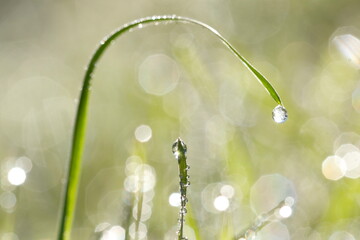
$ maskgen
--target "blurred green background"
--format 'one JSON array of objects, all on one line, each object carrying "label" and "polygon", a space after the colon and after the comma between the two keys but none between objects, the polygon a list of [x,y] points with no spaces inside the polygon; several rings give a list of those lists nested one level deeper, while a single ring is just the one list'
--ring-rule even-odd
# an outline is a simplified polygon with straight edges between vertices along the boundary
[{"label": "blurred green background", "polygon": [[[168,14],[187,16],[205,22],[219,31],[275,85],[289,113],[289,120],[283,124],[273,123],[270,112],[276,105],[246,68],[210,33],[198,27],[187,24],[172,24],[152,26],[126,34],[114,43],[98,64],[92,88],[87,137],[73,239],[123,240],[126,234],[129,240],[135,238],[134,222],[140,221],[138,239],[174,239],[177,224],[178,208],[171,194],[178,191],[177,163],[171,152],[172,142],[179,136],[187,143],[191,182],[188,195],[191,208],[186,234],[189,239],[222,239],[226,232],[238,233],[244,229],[260,214],[274,207],[288,195],[296,198],[293,213],[289,219],[273,223],[262,230],[255,239],[278,240],[360,239],[360,134],[360,84],[360,0],[329,1],[321,0],[217,0],[175,1],[155,0],[118,1],[110,0],[100,1],[0,0],[0,240],[48,240],[56,238],[76,107],[85,67],[96,46],[105,35],[125,23],[141,17]],[[137,215],[139,194],[143,196],[143,212]]]}]

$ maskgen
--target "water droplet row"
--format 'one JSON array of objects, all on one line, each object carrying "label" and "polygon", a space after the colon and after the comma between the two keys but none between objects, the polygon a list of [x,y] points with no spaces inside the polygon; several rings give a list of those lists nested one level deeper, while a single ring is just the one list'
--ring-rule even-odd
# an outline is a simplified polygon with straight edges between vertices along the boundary
[{"label": "water droplet row", "polygon": [[188,171],[190,168],[190,166],[186,164],[186,156],[187,148],[184,142],[179,138],[178,138],[172,146],[172,151],[175,157],[178,161],[179,169],[179,176],[180,182],[179,180],[180,192],[180,198],[181,202],[180,206],[178,222],[178,232],[177,230],[178,239],[185,240],[187,240],[187,238],[183,236],[183,228],[185,221],[185,216],[187,212],[186,205],[188,201],[187,196],[187,189],[190,185]]}]

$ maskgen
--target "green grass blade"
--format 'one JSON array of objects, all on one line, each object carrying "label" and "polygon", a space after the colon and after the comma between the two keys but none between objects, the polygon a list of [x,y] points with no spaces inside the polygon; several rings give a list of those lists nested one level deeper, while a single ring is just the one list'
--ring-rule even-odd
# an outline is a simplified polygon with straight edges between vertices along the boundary
[{"label": "green grass blade", "polygon": [[196,20],[184,17],[175,17],[181,21],[198,25],[210,31],[211,32],[222,41],[243,64],[247,67],[249,71],[253,73],[253,74],[274,100],[279,104],[282,105],[282,102],[280,97],[275,89],[266,78],[266,77],[259,72],[256,68],[252,66],[252,64],[241,55],[223,36],[217,31],[213,28],[206,24]]},{"label": "green grass blade", "polygon": [[221,35],[213,28],[199,21],[189,18],[172,15],[173,16],[157,16],[139,19],[124,25],[103,39],[93,55],[88,65],[83,81],[83,86],[82,88],[76,115],[72,143],[71,153],[68,171],[66,187],[59,231],[58,240],[69,240],[74,219],[75,208],[81,171],[82,160],[85,138],[87,115],[88,103],[92,76],[95,69],[96,64],[109,46],[112,41],[132,29],[139,28],[144,25],[163,22],[168,23],[189,23],[197,25],[208,30],[224,43],[237,57],[254,75],[277,103],[282,104],[279,96],[275,90],[265,77],[258,71]]}]

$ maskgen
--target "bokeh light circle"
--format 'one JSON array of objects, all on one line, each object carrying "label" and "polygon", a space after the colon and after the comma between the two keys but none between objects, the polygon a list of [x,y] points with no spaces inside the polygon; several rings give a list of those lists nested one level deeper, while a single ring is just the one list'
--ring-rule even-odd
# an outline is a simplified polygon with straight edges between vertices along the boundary
[{"label": "bokeh light circle", "polygon": [[137,127],[135,131],[135,138],[140,142],[147,142],[151,139],[152,135],[152,129],[147,125],[141,125]]},{"label": "bokeh light circle", "polygon": [[164,95],[168,93],[174,89],[177,85],[180,77],[180,71],[178,67],[176,62],[169,57],[163,54],[155,54],[157,55],[152,55],[146,58],[139,67],[138,80],[141,86],[147,93],[160,96]]},{"label": "bokeh light circle", "polygon": [[284,206],[280,208],[278,213],[280,214],[278,215],[282,218],[289,218],[292,214],[292,208],[289,206]]},{"label": "bokeh light circle", "polygon": [[224,196],[219,196],[214,199],[214,203],[213,203],[215,208],[219,211],[226,211],[229,207],[230,203],[228,198]]},{"label": "bokeh light circle", "polygon": [[172,193],[169,197],[169,204],[174,207],[179,207],[181,204],[181,197],[180,193],[176,192],[174,193]]},{"label": "bokeh light circle", "polygon": [[109,229],[110,230],[105,231],[102,237],[101,236],[101,240],[124,240],[125,238],[125,229],[120,226],[114,226]]},{"label": "bokeh light circle", "polygon": [[346,170],[346,165],[345,161],[341,158],[337,156],[329,156],[323,161],[322,166],[322,172],[325,178],[330,179],[328,180],[333,180],[335,181],[340,179],[345,176]]},{"label": "bokeh light circle", "polygon": [[24,183],[26,179],[26,173],[23,169],[18,167],[13,167],[15,168],[10,169],[8,173],[8,181],[13,185],[18,186]]},{"label": "bokeh light circle", "polygon": [[267,212],[277,206],[280,202],[284,201],[287,197],[291,197],[296,199],[296,193],[295,188],[292,182],[283,176],[279,174],[273,174],[271,175],[267,175],[263,176],[258,180],[256,182],[252,187],[250,193],[250,198],[251,206],[254,212],[260,214]]},{"label": "bokeh light circle", "polygon": [[139,240],[146,238],[147,234],[147,230],[148,232],[146,225],[144,223],[140,222],[138,227],[138,231],[136,233],[136,224],[134,223],[131,224],[129,228],[129,233],[131,238],[133,239],[137,236]]},{"label": "bokeh light circle", "polygon": [[346,165],[346,171],[345,175],[346,177],[355,179],[360,177],[360,152],[349,152],[343,158]]},{"label": "bokeh light circle", "polygon": [[10,210],[15,207],[17,200],[16,195],[14,193],[10,192],[4,192],[0,194],[0,205],[3,209],[8,210]]},{"label": "bokeh light circle", "polygon": [[[235,207],[233,199],[234,199],[235,195],[235,189],[231,185],[222,183],[223,182],[219,182],[217,183],[213,183],[209,184],[202,190],[201,195],[201,201],[202,205],[207,212],[215,213],[219,213],[225,211],[233,211]],[[236,196],[238,197],[243,195],[240,193],[236,192]]]}]

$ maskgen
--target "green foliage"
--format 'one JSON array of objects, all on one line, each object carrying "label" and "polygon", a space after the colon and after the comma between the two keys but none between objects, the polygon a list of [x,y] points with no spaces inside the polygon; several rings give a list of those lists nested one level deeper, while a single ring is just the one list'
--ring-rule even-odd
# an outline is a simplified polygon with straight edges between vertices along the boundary
[{"label": "green foliage", "polygon": [[113,41],[124,33],[136,28],[142,28],[145,24],[164,23],[189,23],[197,25],[208,30],[225,44],[245,66],[249,69],[278,104],[282,104],[279,96],[275,90],[262,74],[251,65],[228,41],[213,28],[199,21],[189,18],[177,16],[173,15],[174,16],[157,16],[146,18],[136,20],[128,24],[126,24],[102,40],[100,45],[95,52],[90,61],[87,67],[77,110],[72,142],[71,155],[69,164],[67,182],[62,213],[58,238],[60,240],[69,240],[74,219],[75,208],[78,192],[78,188],[81,172],[82,159],[85,140],[86,125],[87,119],[87,113],[90,93],[91,81],[96,65],[103,54]]}]

